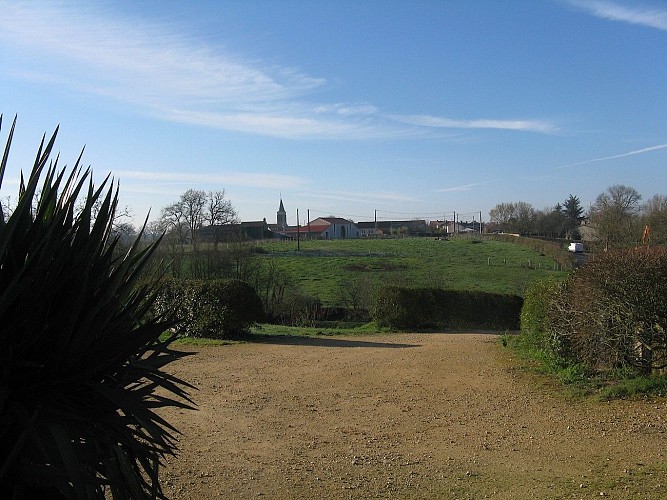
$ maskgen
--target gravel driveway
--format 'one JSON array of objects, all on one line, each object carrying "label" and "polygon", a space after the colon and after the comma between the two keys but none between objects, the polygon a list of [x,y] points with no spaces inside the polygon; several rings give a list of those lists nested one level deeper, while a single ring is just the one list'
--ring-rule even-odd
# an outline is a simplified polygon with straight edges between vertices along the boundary
[{"label": "gravel driveway", "polygon": [[603,402],[571,401],[515,367],[509,350],[502,348],[496,336],[481,334],[393,334],[343,338],[278,338],[263,342],[216,346],[186,346],[179,349],[198,352],[171,365],[169,370],[198,387],[192,395],[199,411],[166,410],[161,413],[182,432],[179,456],[170,459],[161,474],[165,494],[175,499],[244,498],[585,498],[667,498],[667,400]]}]

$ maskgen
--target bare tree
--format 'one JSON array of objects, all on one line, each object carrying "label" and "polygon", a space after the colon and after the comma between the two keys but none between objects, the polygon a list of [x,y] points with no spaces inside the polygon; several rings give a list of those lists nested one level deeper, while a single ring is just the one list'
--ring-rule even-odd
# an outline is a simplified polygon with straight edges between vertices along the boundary
[{"label": "bare tree", "polygon": [[206,202],[205,221],[207,225],[211,226],[214,240],[214,246],[216,249],[220,241],[221,233],[219,226],[229,224],[238,223],[238,218],[237,213],[233,207],[230,200],[225,198],[225,189],[218,191],[209,191],[206,196]]},{"label": "bare tree", "polygon": [[637,224],[637,216],[639,212],[641,196],[634,188],[623,185],[613,185],[598,196],[595,203],[591,208],[590,218],[593,225],[604,243],[605,251],[614,246],[622,246],[638,239],[640,235],[632,235],[638,231]]},{"label": "bare tree", "polygon": [[542,210],[536,210],[534,216],[534,228],[540,235],[552,237],[559,237],[563,234],[564,218],[560,204],[559,204],[554,207],[548,207]]},{"label": "bare tree", "polygon": [[642,209],[643,223],[649,226],[651,233],[651,241],[655,243],[664,244],[667,240],[667,196],[656,194],[646,202]]},{"label": "bare tree", "polygon": [[181,195],[180,202],[183,212],[184,219],[187,226],[191,243],[194,248],[198,249],[198,231],[203,226],[205,214],[206,200],[206,192],[199,190],[190,189]]},{"label": "bare tree", "polygon": [[509,203],[500,203],[490,210],[489,213],[490,221],[498,225],[502,231],[510,231],[513,222],[515,218],[515,204],[511,202]]},{"label": "bare tree", "polygon": [[520,202],[515,203],[515,208],[516,228],[519,232],[523,233],[530,232],[534,223],[535,215],[535,210],[530,203],[520,201]]},{"label": "bare tree", "polygon": [[13,211],[12,209],[11,196],[5,196],[0,199],[0,218],[4,218],[3,220],[9,217]]},{"label": "bare tree", "polygon": [[532,205],[526,202],[511,202],[507,203],[500,203],[489,211],[490,221],[497,224],[503,231],[526,232],[530,231],[534,222],[536,214],[535,210]]},{"label": "bare tree", "polygon": [[[206,192],[202,190],[189,189],[181,195],[178,201],[162,209],[161,219],[170,232],[174,232],[178,235],[180,243],[184,244],[190,242],[195,250],[199,248],[199,230],[206,225],[214,227],[237,222],[237,215],[230,201],[225,198],[225,191],[212,191]],[[219,240],[219,232],[213,230],[216,246]]]},{"label": "bare tree", "polygon": [[161,212],[160,220],[162,228],[174,246],[178,244],[182,245],[186,243],[188,235],[187,230],[187,224],[185,220],[183,205],[179,201],[163,208]]}]

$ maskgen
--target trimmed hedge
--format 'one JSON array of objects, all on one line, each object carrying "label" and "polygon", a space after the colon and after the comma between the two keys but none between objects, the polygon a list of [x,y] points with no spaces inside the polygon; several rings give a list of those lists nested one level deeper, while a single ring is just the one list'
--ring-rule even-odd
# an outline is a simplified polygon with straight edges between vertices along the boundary
[{"label": "trimmed hedge", "polygon": [[520,316],[520,325],[521,337],[525,344],[538,349],[554,350],[554,346],[550,334],[550,312],[553,307],[552,302],[556,294],[563,279],[549,278],[532,282],[527,289],[524,295],[524,301]]},{"label": "trimmed hedge", "polygon": [[238,337],[247,334],[251,326],[265,320],[265,316],[261,300],[253,288],[244,281],[232,279],[228,280],[188,280],[166,279],[162,290],[156,302],[156,312],[176,311],[179,317],[185,318],[180,328],[184,335],[189,337],[222,339]]},{"label": "trimmed hedge", "polygon": [[371,311],[372,317],[378,326],[401,330],[456,329],[515,330],[519,328],[519,317],[523,302],[520,296],[495,294],[486,292],[446,290],[435,288],[406,288],[387,285],[379,290]]}]

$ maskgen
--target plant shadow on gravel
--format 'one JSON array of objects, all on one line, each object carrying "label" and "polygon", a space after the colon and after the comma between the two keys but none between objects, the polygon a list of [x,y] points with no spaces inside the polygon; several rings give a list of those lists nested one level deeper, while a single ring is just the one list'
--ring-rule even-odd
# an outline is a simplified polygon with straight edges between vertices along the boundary
[{"label": "plant shadow on gravel", "polygon": [[243,339],[248,342],[255,343],[286,345],[291,345],[309,347],[323,347],[338,348],[342,347],[349,348],[409,348],[422,347],[419,344],[381,342],[375,342],[336,338],[284,335],[271,335],[253,334]]}]

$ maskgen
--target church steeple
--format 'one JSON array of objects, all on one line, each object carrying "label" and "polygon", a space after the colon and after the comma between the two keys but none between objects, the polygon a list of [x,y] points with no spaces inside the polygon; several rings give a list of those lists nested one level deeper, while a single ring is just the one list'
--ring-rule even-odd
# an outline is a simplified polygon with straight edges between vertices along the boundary
[{"label": "church steeple", "polygon": [[287,226],[287,215],[283,205],[282,196],[280,200],[280,205],[277,214],[277,225],[281,228],[286,228]]}]

